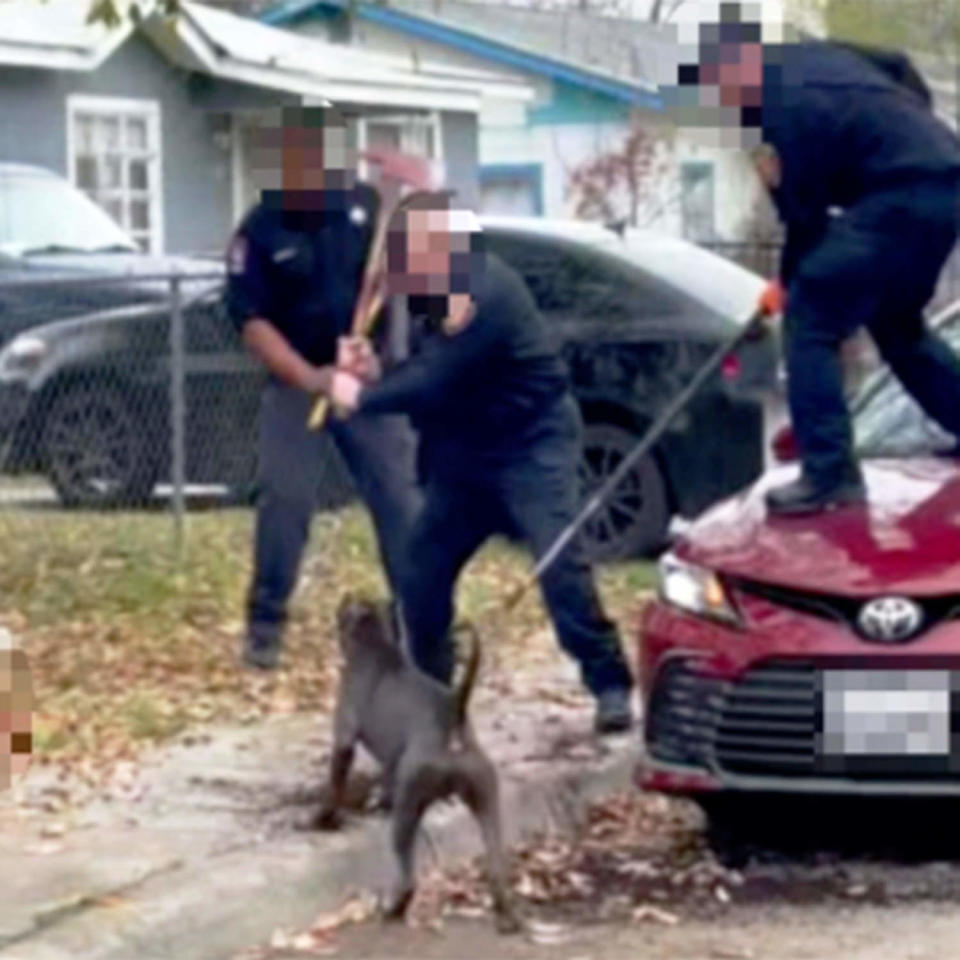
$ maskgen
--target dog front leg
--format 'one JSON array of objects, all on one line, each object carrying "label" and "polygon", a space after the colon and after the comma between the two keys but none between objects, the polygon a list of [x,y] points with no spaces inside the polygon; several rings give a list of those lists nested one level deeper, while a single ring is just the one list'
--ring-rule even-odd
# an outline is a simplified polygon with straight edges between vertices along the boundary
[{"label": "dog front leg", "polygon": [[397,881],[384,911],[384,920],[402,920],[415,893],[415,847],[418,829],[424,814],[432,799],[425,782],[414,777],[406,777],[401,773],[397,780],[393,814],[392,837],[398,872]]},{"label": "dog front leg", "polygon": [[353,762],[355,752],[353,744],[335,745],[331,757],[328,792],[323,806],[317,815],[314,826],[319,829],[330,830],[339,828],[342,824],[341,809],[343,805],[347,779]]}]

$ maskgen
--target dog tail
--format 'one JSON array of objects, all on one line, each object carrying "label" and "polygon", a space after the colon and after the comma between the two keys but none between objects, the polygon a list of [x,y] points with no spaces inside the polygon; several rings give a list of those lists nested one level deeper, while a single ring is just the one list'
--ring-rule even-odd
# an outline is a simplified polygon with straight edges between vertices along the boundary
[{"label": "dog tail", "polygon": [[466,724],[468,706],[479,671],[481,660],[481,644],[477,630],[472,624],[465,623],[456,625],[453,632],[469,635],[470,649],[462,682],[456,691],[454,701],[454,715],[457,728],[461,728]]}]

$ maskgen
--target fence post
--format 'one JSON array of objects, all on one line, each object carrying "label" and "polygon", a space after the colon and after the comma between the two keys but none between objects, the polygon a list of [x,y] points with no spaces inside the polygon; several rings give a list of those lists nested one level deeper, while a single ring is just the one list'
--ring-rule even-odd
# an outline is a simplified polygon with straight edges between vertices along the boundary
[{"label": "fence post", "polygon": [[182,563],[184,551],[185,483],[185,369],[184,322],[182,292],[182,278],[178,272],[171,276],[170,353],[170,388],[172,505],[174,516],[174,541],[177,563]]}]

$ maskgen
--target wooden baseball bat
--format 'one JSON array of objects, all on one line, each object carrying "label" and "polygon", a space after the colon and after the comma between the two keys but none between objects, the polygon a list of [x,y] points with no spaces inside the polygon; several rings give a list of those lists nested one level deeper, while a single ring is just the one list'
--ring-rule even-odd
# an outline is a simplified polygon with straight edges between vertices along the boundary
[{"label": "wooden baseball bat", "polygon": [[[379,283],[382,288],[386,266],[383,262],[388,242],[390,224],[396,214],[415,198],[431,191],[418,190],[384,208],[378,221],[377,228],[370,247],[364,273],[351,324],[351,335],[355,337],[369,337],[385,300],[384,289],[376,289]],[[322,396],[315,401],[308,420],[308,429],[321,429],[325,423],[330,410],[329,398]]]}]

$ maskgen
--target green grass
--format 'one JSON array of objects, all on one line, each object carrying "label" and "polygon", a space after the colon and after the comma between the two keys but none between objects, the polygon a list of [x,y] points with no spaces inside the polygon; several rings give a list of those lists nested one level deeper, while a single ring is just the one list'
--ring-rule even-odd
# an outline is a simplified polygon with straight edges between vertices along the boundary
[{"label": "green grass", "polygon": [[[171,517],[164,513],[91,513],[7,508],[0,513],[0,532],[4,561],[0,568],[0,621],[20,637],[31,661],[37,705],[35,744],[42,757],[111,759],[126,756],[144,743],[159,742],[205,721],[250,719],[280,710],[328,709],[335,684],[337,657],[332,640],[333,614],[344,591],[384,592],[369,521],[359,508],[317,517],[291,617],[283,669],[271,677],[250,676],[238,667],[237,652],[243,625],[243,603],[249,575],[253,518],[251,511],[235,509],[192,513],[188,518],[182,563],[177,562]],[[536,590],[508,617],[501,609],[502,599],[530,570],[527,556],[503,544],[492,543],[471,563],[460,583],[459,612],[475,621],[500,660],[526,656],[534,636],[550,635]],[[598,580],[610,613],[626,622],[654,581],[652,565],[633,562],[602,569]]]}]

